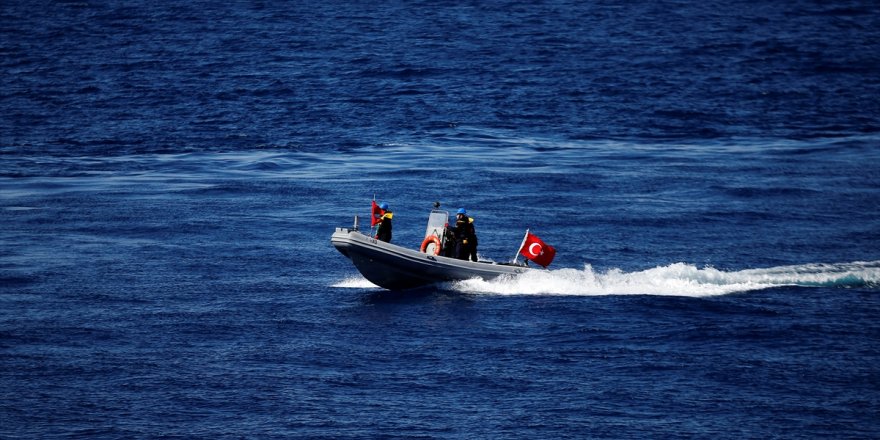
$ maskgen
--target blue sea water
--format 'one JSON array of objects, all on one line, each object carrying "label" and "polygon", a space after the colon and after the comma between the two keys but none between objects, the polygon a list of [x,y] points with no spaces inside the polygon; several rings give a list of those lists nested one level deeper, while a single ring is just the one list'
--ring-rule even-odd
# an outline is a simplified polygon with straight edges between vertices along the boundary
[{"label": "blue sea water", "polygon": [[[874,1],[672,1],[290,2],[4,1],[0,13],[0,438],[875,438],[880,436],[880,49],[880,8]],[[367,215],[374,195],[395,210],[394,243],[417,248],[432,203],[467,208],[476,221],[482,258],[510,261],[527,227],[558,250],[550,269],[511,279],[466,281],[392,293],[371,285],[328,242],[333,229]]]}]

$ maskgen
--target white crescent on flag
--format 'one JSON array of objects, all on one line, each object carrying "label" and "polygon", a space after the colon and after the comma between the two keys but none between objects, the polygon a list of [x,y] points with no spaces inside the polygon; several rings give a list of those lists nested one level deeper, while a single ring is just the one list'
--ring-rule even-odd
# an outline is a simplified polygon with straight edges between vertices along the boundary
[{"label": "white crescent on flag", "polygon": [[[533,256],[535,257],[540,256],[542,252],[542,248],[540,244],[538,243],[532,243],[528,248],[529,253]],[[537,246],[537,252],[535,249]]]}]

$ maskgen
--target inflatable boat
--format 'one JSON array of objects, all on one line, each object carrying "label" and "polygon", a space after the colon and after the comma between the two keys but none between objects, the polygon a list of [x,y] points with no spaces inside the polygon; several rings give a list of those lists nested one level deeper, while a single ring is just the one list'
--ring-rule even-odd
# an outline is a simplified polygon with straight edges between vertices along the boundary
[{"label": "inflatable boat", "polygon": [[410,249],[394,244],[380,241],[358,230],[358,220],[356,216],[354,228],[337,227],[331,238],[331,243],[340,253],[349,258],[357,269],[366,279],[380,287],[390,290],[398,290],[414,288],[438,283],[477,278],[488,280],[504,275],[516,275],[532,269],[525,265],[512,263],[476,262],[443,256],[449,213],[435,209],[430,214],[425,239],[420,250]]}]

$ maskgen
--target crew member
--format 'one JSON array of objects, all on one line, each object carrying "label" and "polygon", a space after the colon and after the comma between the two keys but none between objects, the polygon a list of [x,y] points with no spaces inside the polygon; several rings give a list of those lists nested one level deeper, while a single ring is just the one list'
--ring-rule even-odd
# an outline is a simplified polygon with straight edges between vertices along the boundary
[{"label": "crew member", "polygon": [[470,259],[474,262],[478,262],[477,251],[477,247],[478,241],[474,225],[474,221],[473,217],[468,217],[469,231],[471,235],[471,240],[469,244],[470,246]]},{"label": "crew member", "polygon": [[392,221],[393,213],[390,211],[387,203],[384,202],[378,207],[383,211],[379,219],[377,228],[376,239],[386,242],[390,242],[392,238]]},{"label": "crew member", "polygon": [[471,253],[471,248],[474,238],[473,227],[464,208],[460,208],[457,212],[455,226],[452,228],[456,246],[455,257],[462,260],[469,260]]}]

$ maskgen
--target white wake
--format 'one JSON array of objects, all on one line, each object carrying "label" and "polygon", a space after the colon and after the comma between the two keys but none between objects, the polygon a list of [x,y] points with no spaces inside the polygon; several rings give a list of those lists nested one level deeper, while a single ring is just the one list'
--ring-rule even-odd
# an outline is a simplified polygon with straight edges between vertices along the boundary
[{"label": "white wake", "polygon": [[339,288],[377,288],[379,287],[361,276],[354,276],[345,279],[330,286],[332,287]]},{"label": "white wake", "polygon": [[469,293],[484,293],[502,295],[628,295],[632,294],[703,297],[785,286],[822,287],[880,287],[880,261],[836,264],[813,264],[735,271],[724,271],[709,267],[700,268],[691,264],[678,263],[636,272],[626,272],[616,269],[598,273],[588,264],[581,270],[573,269],[535,270],[513,277],[504,277],[489,281],[475,279],[451,283],[454,290]]}]

